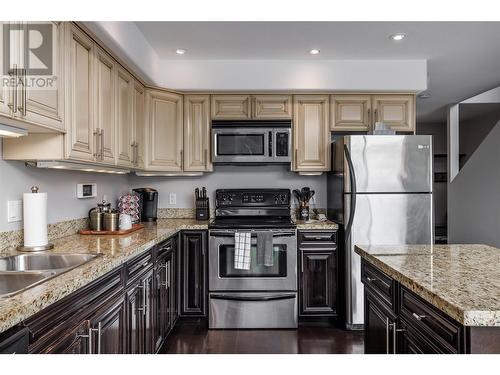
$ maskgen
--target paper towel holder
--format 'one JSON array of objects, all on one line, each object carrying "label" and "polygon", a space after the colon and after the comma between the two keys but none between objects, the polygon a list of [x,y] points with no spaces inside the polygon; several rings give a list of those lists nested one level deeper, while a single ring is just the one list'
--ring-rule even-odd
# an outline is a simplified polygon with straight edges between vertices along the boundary
[{"label": "paper towel holder", "polygon": [[[16,248],[18,251],[25,252],[37,252],[49,250],[54,248],[54,244],[50,243],[47,243],[49,244],[38,246],[20,246]],[[31,192],[34,193],[38,193],[39,189],[36,185],[31,187]]]}]

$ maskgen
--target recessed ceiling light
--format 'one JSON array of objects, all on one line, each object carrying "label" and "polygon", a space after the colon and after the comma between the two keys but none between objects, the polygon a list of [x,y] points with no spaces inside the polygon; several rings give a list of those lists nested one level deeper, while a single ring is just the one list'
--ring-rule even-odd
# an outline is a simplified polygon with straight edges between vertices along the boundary
[{"label": "recessed ceiling light", "polygon": [[417,95],[419,97],[417,98],[423,99],[427,99],[431,97],[431,94],[429,93],[424,92],[422,93],[421,93]]},{"label": "recessed ceiling light", "polygon": [[316,55],[320,53],[320,50],[318,49],[312,49],[308,52],[312,55]]},{"label": "recessed ceiling light", "polygon": [[406,36],[406,34],[402,33],[398,33],[391,35],[390,38],[391,39],[395,41],[399,41],[403,40]]},{"label": "recessed ceiling light", "polygon": [[177,48],[176,53],[180,55],[184,55],[187,51],[184,49],[178,49]]}]

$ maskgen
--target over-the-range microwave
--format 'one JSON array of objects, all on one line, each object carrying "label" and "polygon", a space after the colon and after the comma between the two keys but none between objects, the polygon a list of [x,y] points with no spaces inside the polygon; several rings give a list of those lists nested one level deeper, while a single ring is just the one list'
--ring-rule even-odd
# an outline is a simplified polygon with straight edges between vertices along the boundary
[{"label": "over-the-range microwave", "polygon": [[212,162],[220,164],[245,164],[291,163],[291,121],[268,121],[264,120],[254,121],[234,121],[224,120],[224,121],[212,121]]}]

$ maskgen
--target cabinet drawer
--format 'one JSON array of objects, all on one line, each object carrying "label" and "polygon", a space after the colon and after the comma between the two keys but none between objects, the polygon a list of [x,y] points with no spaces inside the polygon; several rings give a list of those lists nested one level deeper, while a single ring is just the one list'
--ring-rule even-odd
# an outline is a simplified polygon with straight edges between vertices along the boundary
[{"label": "cabinet drawer", "polygon": [[361,279],[364,285],[375,293],[381,298],[392,308],[394,307],[395,293],[395,284],[394,280],[384,273],[375,267],[368,263],[364,261],[362,261]]},{"label": "cabinet drawer", "polygon": [[431,338],[432,342],[441,347],[447,351],[456,352],[460,352],[461,331],[461,327],[459,323],[453,320],[445,314],[434,307],[404,287],[400,288],[400,307],[401,315],[411,324],[421,331],[422,335]]},{"label": "cabinet drawer", "polygon": [[152,251],[151,249],[127,262],[126,266],[127,280],[127,284],[134,281],[138,277],[142,275],[148,268],[152,266]]},{"label": "cabinet drawer", "polygon": [[0,354],[28,354],[28,328],[16,328],[11,329],[4,333],[0,334]]},{"label": "cabinet drawer", "polygon": [[172,238],[170,238],[158,245],[157,250],[157,258],[162,256],[167,253],[172,251],[173,247],[173,242]]},{"label": "cabinet drawer", "polygon": [[337,232],[333,231],[326,232],[324,231],[306,231],[308,232],[298,231],[298,241],[300,247],[311,247],[332,248],[336,248],[337,240]]}]

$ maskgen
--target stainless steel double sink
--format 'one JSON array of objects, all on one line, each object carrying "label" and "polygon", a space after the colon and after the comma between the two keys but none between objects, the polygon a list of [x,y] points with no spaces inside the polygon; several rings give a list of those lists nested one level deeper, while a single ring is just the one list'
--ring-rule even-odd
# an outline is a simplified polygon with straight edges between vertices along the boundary
[{"label": "stainless steel double sink", "polygon": [[0,258],[0,297],[9,297],[41,283],[53,277],[82,265],[96,258],[99,255],[93,254],[84,254],[41,253],[37,254],[21,254]]}]

